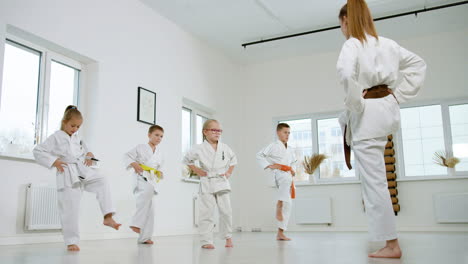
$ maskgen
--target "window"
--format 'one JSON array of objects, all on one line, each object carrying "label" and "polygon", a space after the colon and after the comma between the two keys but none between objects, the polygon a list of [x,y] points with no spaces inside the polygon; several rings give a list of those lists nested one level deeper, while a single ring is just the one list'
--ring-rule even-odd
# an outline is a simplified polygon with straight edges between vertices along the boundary
[{"label": "window", "polygon": [[[456,102],[446,102],[437,104],[408,107],[401,109],[401,127],[399,132],[394,135],[394,142],[397,153],[397,178],[420,179],[456,176],[465,176],[468,169],[468,100],[460,100]],[[298,171],[303,169],[302,163],[304,156],[318,153],[327,155],[328,157],[314,174],[314,179],[307,179],[307,175],[299,175],[298,180],[304,181],[331,182],[342,182],[359,180],[359,175],[354,168],[359,164],[355,164],[354,153],[351,151],[351,162],[353,169],[348,171],[344,158],[343,137],[338,120],[338,113],[330,114],[315,114],[305,115],[300,119],[289,119],[281,118],[276,121],[288,123],[291,127],[291,133],[290,140],[291,146],[296,147],[295,151],[299,162]],[[460,159],[454,170],[439,165],[434,162],[435,152],[441,151]]]},{"label": "window", "polygon": [[184,105],[182,108],[182,152],[183,156],[194,144],[199,144],[203,142],[203,136],[202,129],[204,122],[210,118],[209,110],[208,112],[205,108],[189,100],[184,98]]},{"label": "window", "polygon": [[[409,107],[401,110],[401,134],[399,153],[403,158],[398,160],[402,169],[401,177],[415,178],[420,177],[441,177],[454,176],[454,172],[468,171],[468,104],[464,102],[455,104],[451,103],[444,103],[425,106]],[[456,165],[455,170],[448,169],[435,163],[434,158],[435,152],[445,152],[449,157],[453,156],[460,159],[460,163]]]},{"label": "window", "polygon": [[403,152],[405,176],[409,177],[414,176],[425,176],[442,175],[446,174],[446,169],[438,165],[433,161],[434,153],[445,149],[441,105],[432,105],[430,106],[412,107],[401,110],[401,132]]},{"label": "window", "polygon": [[66,106],[71,104],[78,105],[79,78],[81,67],[80,63],[63,56],[54,53],[42,47],[12,37],[5,41],[3,76],[0,107],[0,153],[4,156],[31,158],[34,145],[40,142],[59,128],[61,119]]},{"label": "window", "polygon": [[294,152],[296,156],[297,160],[296,173],[296,181],[309,181],[309,175],[305,172],[303,167],[302,162],[305,156],[310,156],[312,153],[312,142],[311,119],[298,119],[296,120],[280,121],[277,123],[287,123],[290,127],[290,132],[291,132],[288,143],[292,147],[294,148]]},{"label": "window", "polygon": [[[183,100],[182,115],[182,155],[184,156],[190,149],[194,144],[199,144],[203,142],[203,135],[202,130],[204,122],[209,119],[210,114],[207,114],[211,111],[202,110],[206,108],[196,103],[184,98]],[[195,182],[199,182],[199,177],[195,175],[191,175],[189,168],[183,164],[182,169],[182,175],[185,181]],[[198,161],[194,165],[199,166]]]},{"label": "window", "polygon": [[192,124],[191,119],[191,110],[186,108],[182,108],[182,153],[184,154],[190,149],[192,140],[191,139]]},{"label": "window", "polygon": [[451,130],[452,141],[453,155],[458,158],[462,161],[455,167],[459,171],[468,171],[468,104],[463,104],[461,105],[455,105],[449,106]]},{"label": "window", "polygon": [[196,133],[196,144],[201,144],[203,141],[203,134],[202,129],[205,122],[206,121],[209,119],[201,115],[197,114],[196,117],[196,128],[197,126]]},{"label": "window", "polygon": [[352,178],[356,177],[354,167],[354,156],[352,151],[351,154],[351,163],[353,167],[353,170],[349,170],[346,165],[344,157],[343,135],[337,118],[329,118],[325,119],[321,119],[317,120],[318,142],[319,147],[318,152],[324,154],[328,157],[320,166],[320,171],[319,175],[320,179]]}]

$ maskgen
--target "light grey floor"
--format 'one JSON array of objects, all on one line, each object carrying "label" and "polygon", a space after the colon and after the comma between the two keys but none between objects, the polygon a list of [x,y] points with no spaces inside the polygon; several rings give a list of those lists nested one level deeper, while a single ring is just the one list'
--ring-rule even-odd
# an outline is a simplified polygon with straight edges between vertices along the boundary
[{"label": "light grey floor", "polygon": [[382,264],[386,263],[395,264],[399,263],[412,264],[468,264],[468,233],[400,233],[400,242],[405,254],[401,260],[381,259],[367,259],[367,252],[378,249],[383,243],[367,243],[367,233],[334,233],[328,232],[314,233],[310,232],[296,233],[288,233],[294,241],[286,242],[276,242],[274,233],[236,233],[234,237],[235,247],[231,249],[224,248],[223,240],[216,241],[217,248],[213,250],[204,250],[200,248],[197,236],[154,237],[156,244],[152,246],[144,245],[137,245],[135,239],[82,241],[80,253],[68,253],[62,243],[39,244],[12,246],[0,246],[0,264],[22,263],[47,264],[61,263],[65,264],[122,263],[148,264],[152,263],[175,264],[195,263],[200,264],[241,264],[245,263],[266,264],[291,264],[312,263],[325,264],[332,263],[347,264],[373,263]]}]

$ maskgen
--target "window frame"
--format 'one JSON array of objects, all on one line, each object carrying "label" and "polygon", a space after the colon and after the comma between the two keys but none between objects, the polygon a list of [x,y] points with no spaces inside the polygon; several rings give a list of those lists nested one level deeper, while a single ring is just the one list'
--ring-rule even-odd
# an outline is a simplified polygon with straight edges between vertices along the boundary
[{"label": "window frame", "polygon": [[[468,98],[462,98],[460,99],[430,100],[411,103],[407,103],[400,105],[400,109],[412,108],[436,105],[440,105],[441,109],[442,122],[444,145],[444,151],[448,153],[453,153],[453,147],[452,132],[449,107],[451,106],[468,104]],[[467,176],[468,171],[461,171],[455,170],[454,174],[452,169],[446,168],[446,174],[432,175],[406,176],[405,169],[405,163],[403,149],[402,129],[401,126],[396,134],[396,142],[395,147],[397,162],[397,180],[403,181],[426,180],[443,179],[460,178],[460,176]]]},{"label": "window frame", "polygon": [[[319,136],[317,122],[319,120],[325,119],[338,118],[342,111],[333,111],[329,112],[325,112],[312,114],[290,115],[291,116],[275,117],[273,119],[273,138],[276,139],[276,127],[279,121],[292,121],[302,119],[311,119],[312,146],[312,153],[319,153]],[[312,176],[312,178],[307,181],[297,181],[296,184],[299,185],[322,184],[354,183],[359,182],[361,177],[357,174],[353,177],[343,177],[335,179],[326,179],[320,178],[320,171],[321,170],[317,169]],[[303,160],[298,160],[299,165]]]},{"label": "window frame", "polygon": [[[190,148],[197,144],[197,133],[198,129],[203,129],[201,128],[197,128],[196,120],[197,116],[200,116],[209,119],[214,119],[214,111],[210,109],[183,97],[181,106],[180,111],[186,110],[190,112],[190,120],[191,124],[190,129],[190,139],[191,143]],[[190,183],[199,183],[201,179],[191,178],[187,176],[181,173],[182,181]],[[181,150],[182,158],[186,153],[182,153],[182,147]],[[182,132],[182,124],[181,126],[181,134]]]},{"label": "window frame", "polygon": [[[79,107],[80,103],[80,93],[84,88],[84,82],[85,68],[83,63],[55,52],[45,47],[19,37],[7,32],[3,40],[5,45],[7,44],[26,49],[33,50],[40,53],[39,72],[39,78],[37,89],[36,125],[35,128],[35,144],[40,144],[46,139],[47,135],[48,115],[49,105],[51,69],[52,61],[56,62],[74,69],[78,71],[79,75],[76,81],[74,92],[73,104]],[[32,152],[21,155],[5,152],[0,152],[0,158],[11,158],[27,160],[34,160]],[[0,92],[0,98],[2,95]]]}]

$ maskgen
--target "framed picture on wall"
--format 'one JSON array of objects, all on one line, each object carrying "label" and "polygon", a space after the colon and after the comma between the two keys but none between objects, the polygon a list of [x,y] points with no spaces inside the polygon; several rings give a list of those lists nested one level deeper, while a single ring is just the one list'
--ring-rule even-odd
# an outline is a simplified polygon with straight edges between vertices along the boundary
[{"label": "framed picture on wall", "polygon": [[138,92],[137,115],[137,121],[152,125],[156,124],[156,93],[146,89],[142,87],[138,87]]}]

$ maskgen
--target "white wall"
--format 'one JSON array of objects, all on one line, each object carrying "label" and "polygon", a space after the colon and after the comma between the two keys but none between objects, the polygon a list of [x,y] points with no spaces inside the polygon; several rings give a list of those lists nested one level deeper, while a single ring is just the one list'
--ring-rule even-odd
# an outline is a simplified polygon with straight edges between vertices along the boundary
[{"label": "white wall", "polygon": [[[273,118],[302,114],[338,111],[342,109],[343,92],[337,80],[335,65],[340,49],[333,52],[320,53],[308,56],[287,59],[246,66],[244,70],[247,85],[243,108],[245,119],[243,126],[247,128],[244,138],[241,155],[245,160],[241,167],[242,179],[242,209],[239,217],[243,229],[260,228],[264,230],[274,230],[274,189],[266,186],[266,181],[261,170],[255,162],[255,155],[257,151],[274,139]],[[418,54],[426,60],[428,67],[426,84],[419,97],[418,101],[445,99],[468,98],[468,51],[468,24],[465,28],[443,33],[420,34],[416,37],[395,38],[400,44]],[[398,183],[400,205],[402,209],[397,218],[399,230],[409,230],[432,231],[440,230],[467,231],[468,225],[442,225],[434,222],[432,195],[439,192],[468,192],[468,179],[448,180],[405,182]],[[328,231],[345,230],[350,231],[367,229],[366,217],[362,209],[360,184],[345,184],[341,185],[298,186],[297,197],[315,197],[332,196],[333,225],[329,227],[320,225],[314,226],[295,225],[293,216],[290,226],[290,230],[311,230]],[[381,31],[382,35],[392,38],[400,33],[398,29],[407,25],[390,21],[393,25],[381,25],[388,30]]]},{"label": "white wall", "polygon": [[[232,64],[222,55],[214,51],[138,1],[128,0],[39,1],[27,0],[2,1],[0,8],[0,39],[5,39],[5,27],[9,24],[97,61],[87,66],[88,70],[87,87],[83,94],[81,109],[85,112],[84,134],[95,155],[103,160],[101,172],[111,179],[111,186],[118,212],[117,219],[123,223],[121,231],[117,232],[102,226],[97,201],[89,194],[85,194],[82,203],[82,216],[80,220],[82,238],[87,239],[122,237],[135,237],[128,227],[134,208],[134,198],[131,191],[131,182],[121,163],[122,154],[137,144],[146,142],[147,125],[136,122],[137,87],[142,86],[157,92],[157,122],[167,130],[162,145],[169,159],[162,193],[156,199],[157,213],[155,235],[190,234],[196,232],[192,225],[192,197],[198,189],[196,184],[187,183],[180,181],[181,157],[181,110],[182,96],[216,110],[215,116],[221,120],[227,131],[232,130],[239,119],[236,114],[240,108],[237,87],[240,79],[238,66]],[[59,233],[23,231],[25,184],[40,182],[55,182],[55,174],[34,163],[16,160],[0,159],[1,176],[0,195],[1,220],[0,231],[0,244],[15,243],[29,243],[45,241],[63,241]],[[234,135],[228,132],[225,136],[226,143],[235,146]],[[0,41],[0,54],[3,54],[4,41]]]}]

